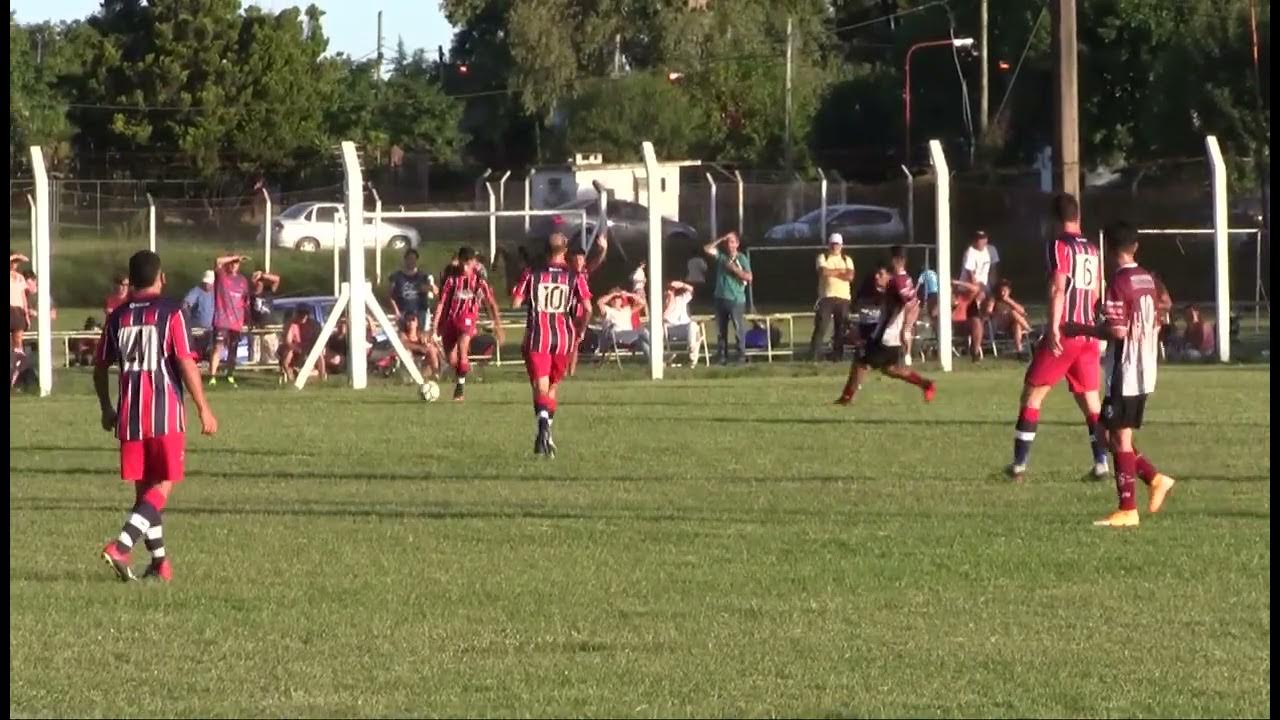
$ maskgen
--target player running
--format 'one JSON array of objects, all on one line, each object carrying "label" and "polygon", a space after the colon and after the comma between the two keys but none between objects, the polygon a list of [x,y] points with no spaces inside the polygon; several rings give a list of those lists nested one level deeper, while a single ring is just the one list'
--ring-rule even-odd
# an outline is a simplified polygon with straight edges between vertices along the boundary
[{"label": "player running", "polygon": [[1137,264],[1138,235],[1131,225],[1119,223],[1106,229],[1106,241],[1116,261],[1117,270],[1105,294],[1105,325],[1081,328],[1069,325],[1067,331],[1096,336],[1112,340],[1104,366],[1106,391],[1102,415],[1115,465],[1119,509],[1093,525],[1109,527],[1133,527],[1139,524],[1135,493],[1135,475],[1149,486],[1149,512],[1159,512],[1176,481],[1162,474],[1135,448],[1134,433],[1142,424],[1147,397],[1156,387],[1160,327],[1158,320],[1160,297],[1159,285],[1151,273]]},{"label": "player running", "polygon": [[882,297],[880,317],[875,330],[858,357],[853,360],[846,385],[836,403],[842,405],[850,405],[870,368],[878,369],[887,376],[899,379],[921,388],[926,402],[932,401],[936,394],[936,384],[903,365],[903,348],[909,345],[910,334],[919,313],[919,303],[912,280],[906,270],[906,252],[902,246],[894,246],[891,251],[889,280]]},{"label": "player running", "polygon": [[464,400],[465,382],[470,369],[469,353],[471,339],[476,333],[480,307],[483,302],[489,313],[497,342],[502,343],[504,336],[498,309],[491,287],[478,271],[479,263],[472,248],[464,247],[459,250],[455,268],[448,272],[441,290],[437,311],[432,318],[432,338],[440,338],[447,362],[454,368],[457,380],[452,400],[459,402]]},{"label": "player running", "polygon": [[525,269],[513,292],[513,307],[527,307],[527,321],[522,351],[532,391],[537,430],[534,448],[535,455],[555,456],[556,448],[550,431],[557,406],[557,386],[564,376],[577,349],[577,342],[574,324],[580,308],[589,308],[591,297],[586,274],[571,270],[566,263],[567,238],[561,231],[553,231],[548,239],[546,264],[541,267]]},{"label": "player running", "polygon": [[1100,296],[1102,270],[1099,249],[1081,235],[1079,203],[1073,195],[1063,193],[1053,199],[1053,212],[1062,232],[1047,247],[1047,262],[1050,275],[1050,323],[1046,334],[1036,346],[1032,361],[1026,373],[1016,427],[1012,462],[1006,469],[1006,474],[1017,482],[1024,481],[1031,447],[1035,438],[1041,406],[1052,387],[1065,378],[1069,389],[1085,417],[1093,456],[1093,477],[1100,479],[1109,472],[1100,418],[1101,405],[1099,391],[1100,346],[1098,338],[1085,336],[1064,337],[1063,329],[1066,324],[1093,325]]},{"label": "player running", "polygon": [[[205,398],[180,303],[159,297],[165,281],[158,254],[141,250],[129,260],[130,298],[110,314],[97,349],[93,382],[100,403],[102,429],[116,432],[120,442],[121,479],[135,484],[135,502],[117,539],[104,548],[101,555],[122,581],[134,580],[129,552],[143,535],[152,560],[144,576],[171,581],[173,568],[165,550],[162,531],[162,513],[174,486],[184,479],[185,437],[184,385],[195,403],[204,434],[213,435],[218,424]],[[110,396],[108,370],[111,365],[119,366],[119,406],[113,409]]]}]

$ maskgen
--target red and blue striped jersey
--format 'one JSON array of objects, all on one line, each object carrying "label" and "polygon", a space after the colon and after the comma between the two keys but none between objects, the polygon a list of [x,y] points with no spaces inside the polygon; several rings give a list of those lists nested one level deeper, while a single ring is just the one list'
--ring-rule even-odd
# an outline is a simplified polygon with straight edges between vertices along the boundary
[{"label": "red and blue striped jersey", "polygon": [[444,281],[439,298],[438,311],[442,320],[452,321],[477,320],[482,303],[493,302],[492,290],[486,281],[478,274],[469,274],[458,272],[448,275]]},{"label": "red and blue striped jersey", "polygon": [[517,282],[513,296],[517,303],[523,302],[527,310],[527,321],[523,347],[526,352],[556,355],[571,354],[576,348],[574,323],[590,305],[591,295],[585,273],[574,272],[564,265],[556,263],[535,269],[526,269]]},{"label": "red and blue striped jersey", "polygon": [[1095,314],[1100,299],[1099,294],[1102,267],[1099,249],[1083,237],[1072,233],[1064,233],[1047,246],[1047,265],[1051,275],[1064,275],[1066,279],[1065,305],[1062,323],[1095,324]]},{"label": "red and blue striped jersey", "polygon": [[120,441],[140,440],[185,432],[184,391],[177,361],[182,358],[197,359],[190,346],[187,328],[180,303],[154,295],[134,295],[109,316],[97,349],[95,364],[102,368],[117,365],[120,369],[117,430]]}]

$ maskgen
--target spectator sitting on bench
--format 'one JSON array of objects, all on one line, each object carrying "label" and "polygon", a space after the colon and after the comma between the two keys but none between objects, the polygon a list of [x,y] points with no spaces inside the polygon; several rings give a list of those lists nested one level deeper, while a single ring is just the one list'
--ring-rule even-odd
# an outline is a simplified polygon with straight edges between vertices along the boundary
[{"label": "spectator sitting on bench", "polygon": [[1016,352],[1020,358],[1024,352],[1024,337],[1031,329],[1025,308],[1012,297],[1011,284],[1007,279],[1000,279],[995,286],[992,297],[988,298],[985,315],[991,318],[995,331],[1008,333],[1013,339]]},{"label": "spectator sitting on bench", "polygon": [[1180,337],[1175,335],[1171,354],[1177,359],[1192,361],[1198,361],[1213,358],[1215,351],[1215,338],[1213,322],[1203,319],[1199,305],[1191,304],[1184,309],[1183,316],[1185,323],[1185,327]]},{"label": "spectator sitting on bench", "polygon": [[[285,327],[282,342],[278,350],[280,368],[286,382],[292,382],[296,376],[296,372],[301,366],[317,340],[320,329],[319,324],[312,319],[310,308],[303,306],[296,307]],[[323,361],[317,364],[321,375],[325,376],[325,363]]]},{"label": "spectator sitting on bench", "polygon": [[982,294],[982,289],[978,284],[962,280],[952,280],[952,312],[951,319],[959,334],[966,334],[968,339],[967,344],[968,351],[973,362],[979,362],[983,357],[982,347],[984,328],[978,302]]},{"label": "spectator sitting on bench", "polygon": [[644,313],[646,306],[642,297],[616,287],[598,300],[597,307],[604,320],[604,330],[612,335],[614,343],[617,347],[624,347],[648,357],[649,352],[649,337],[645,328],[635,329],[635,313]]},{"label": "spectator sitting on bench", "polygon": [[[69,365],[89,366],[93,364],[98,338],[77,338],[70,348]],[[91,316],[86,318],[82,329],[86,332],[94,332],[101,333],[102,325],[98,320]]]},{"label": "spectator sitting on bench", "polygon": [[[413,354],[416,359],[424,360],[430,379],[438,379],[440,368],[440,355],[438,347],[421,330],[419,315],[415,313],[403,315],[400,323],[399,338],[401,342],[409,352]],[[420,367],[424,364],[420,362]]]},{"label": "spectator sitting on bench", "polygon": [[671,281],[668,286],[664,296],[663,320],[667,340],[674,342],[687,342],[691,364],[696,366],[699,356],[699,347],[702,335],[701,325],[693,321],[687,310],[694,294],[694,286],[681,281]]}]

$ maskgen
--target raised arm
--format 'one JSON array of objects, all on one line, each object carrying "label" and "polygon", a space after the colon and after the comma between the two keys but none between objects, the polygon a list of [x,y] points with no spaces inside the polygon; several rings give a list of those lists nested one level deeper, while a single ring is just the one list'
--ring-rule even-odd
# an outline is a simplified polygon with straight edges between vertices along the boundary
[{"label": "raised arm", "polygon": [[718,253],[718,245],[728,239],[734,233],[730,232],[710,242],[703,246],[703,251],[707,256],[716,257]]},{"label": "raised arm", "polygon": [[[588,257],[586,263],[586,269],[588,273],[594,272],[602,266],[605,260],[608,250],[609,245],[607,231],[602,231],[597,238],[592,253]],[[598,248],[598,254],[594,254]]]}]

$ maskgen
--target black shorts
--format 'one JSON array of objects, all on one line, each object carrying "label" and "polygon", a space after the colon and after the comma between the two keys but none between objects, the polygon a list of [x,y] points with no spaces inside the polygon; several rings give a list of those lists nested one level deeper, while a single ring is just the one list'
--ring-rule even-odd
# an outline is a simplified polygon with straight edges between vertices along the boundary
[{"label": "black shorts", "polygon": [[1108,430],[1131,429],[1137,429],[1141,428],[1143,420],[1147,395],[1124,396],[1118,393],[1114,393],[1104,398],[1102,406],[1102,419],[1105,426]]},{"label": "black shorts", "polygon": [[861,364],[877,369],[881,369],[902,364],[903,356],[903,348],[899,346],[886,346],[879,339],[871,338],[865,345],[859,358]]},{"label": "black shorts", "polygon": [[29,320],[27,312],[23,308],[11,306],[10,313],[10,333],[29,330]]},{"label": "black shorts", "polygon": [[229,348],[233,348],[238,346],[243,331],[232,330],[223,328],[216,328],[214,331],[215,342]]}]

